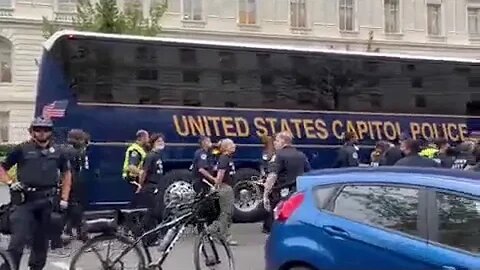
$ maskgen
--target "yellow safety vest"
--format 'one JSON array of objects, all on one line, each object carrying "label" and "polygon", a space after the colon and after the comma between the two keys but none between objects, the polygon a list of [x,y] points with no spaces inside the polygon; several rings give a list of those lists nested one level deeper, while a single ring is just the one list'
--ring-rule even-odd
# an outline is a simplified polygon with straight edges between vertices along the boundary
[{"label": "yellow safety vest", "polygon": [[139,144],[135,143],[134,143],[128,147],[126,151],[123,167],[123,171],[122,176],[123,178],[127,178],[127,176],[129,176],[128,168],[130,164],[129,163],[129,159],[130,155],[133,151],[137,152],[140,156],[140,162],[137,167],[140,169],[142,167],[147,154],[143,148]]},{"label": "yellow safety vest", "polygon": [[421,151],[419,154],[421,156],[432,159],[436,157],[436,156],[439,151],[438,149],[432,148],[429,147]]}]

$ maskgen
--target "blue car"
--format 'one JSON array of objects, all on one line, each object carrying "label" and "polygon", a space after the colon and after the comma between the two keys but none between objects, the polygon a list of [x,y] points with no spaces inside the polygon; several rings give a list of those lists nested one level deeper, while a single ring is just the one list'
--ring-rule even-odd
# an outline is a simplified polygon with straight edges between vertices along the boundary
[{"label": "blue car", "polygon": [[298,192],[276,207],[274,214],[276,220],[265,247],[266,270],[441,270],[480,270],[480,173],[442,169],[396,167],[380,167],[378,168],[362,168],[336,169],[315,171],[298,178],[297,185]]}]

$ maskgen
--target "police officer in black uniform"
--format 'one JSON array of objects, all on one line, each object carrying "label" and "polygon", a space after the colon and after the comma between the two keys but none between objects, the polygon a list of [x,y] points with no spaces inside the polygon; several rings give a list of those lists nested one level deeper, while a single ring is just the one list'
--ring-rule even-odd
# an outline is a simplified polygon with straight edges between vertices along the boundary
[{"label": "police officer in black uniform", "polygon": [[310,171],[311,168],[307,158],[304,154],[293,147],[292,142],[293,136],[287,132],[280,132],[275,137],[274,144],[276,152],[275,157],[270,163],[271,167],[270,172],[265,183],[264,198],[264,205],[266,210],[270,211],[282,200],[286,198],[291,194],[296,191],[296,178],[306,172]]},{"label": "police officer in black uniform", "polygon": [[455,159],[455,153],[451,150],[453,150],[450,146],[446,138],[438,138],[433,141],[434,142],[438,150],[437,154],[434,158],[435,161],[440,164],[441,167],[446,168],[452,168],[453,163]]},{"label": "police officer in black uniform", "polygon": [[80,129],[72,129],[67,136],[67,144],[63,146],[65,155],[70,160],[72,175],[72,189],[71,189],[69,206],[67,211],[66,220],[66,233],[71,236],[73,236],[73,229],[76,229],[76,235],[78,239],[84,241],[88,238],[85,232],[82,231],[81,224],[82,226],[83,213],[85,205],[85,198],[86,194],[85,180],[83,176],[83,171],[88,169],[88,159],[86,153],[88,142],[88,134]]},{"label": "police officer in black uniform", "polygon": [[210,138],[206,136],[201,136],[199,139],[200,148],[195,152],[192,164],[193,181],[193,185],[194,189],[197,193],[208,191],[210,187],[205,183],[203,181],[204,179],[214,185],[216,178],[212,174],[214,164],[213,157],[211,153],[212,143]]},{"label": "police officer in black uniform", "polygon": [[337,157],[335,162],[332,168],[351,167],[355,167],[359,166],[359,160],[358,151],[359,149],[356,144],[358,140],[356,134],[352,132],[347,132],[344,139],[345,143],[338,151]]},{"label": "police officer in black uniform", "polygon": [[440,167],[440,164],[433,160],[419,155],[420,149],[420,143],[416,140],[412,139],[408,139],[404,141],[403,140],[400,147],[402,151],[406,156],[396,162],[394,166],[400,166],[421,167]]},{"label": "police officer in black uniform", "polygon": [[14,209],[10,218],[12,233],[8,250],[13,259],[15,264],[19,267],[24,248],[29,240],[33,240],[31,248],[32,249],[29,260],[29,266],[31,270],[42,270],[46,263],[48,247],[48,236],[46,232],[49,228],[54,198],[57,194],[57,189],[60,171],[62,178],[62,182],[60,208],[67,209],[71,186],[71,179],[70,164],[59,146],[53,144],[52,137],[53,124],[51,120],[40,117],[33,121],[30,128],[32,136],[31,140],[16,146],[1,165],[1,170],[7,171],[16,164],[17,168],[18,181],[13,183],[1,172],[2,177],[1,181],[10,185],[11,199]]},{"label": "police officer in black uniform", "polygon": [[468,169],[476,164],[476,161],[474,153],[475,147],[475,143],[472,141],[466,141],[461,143],[461,144],[457,146],[457,154],[455,158],[451,167],[453,169],[464,170],[468,170]]}]

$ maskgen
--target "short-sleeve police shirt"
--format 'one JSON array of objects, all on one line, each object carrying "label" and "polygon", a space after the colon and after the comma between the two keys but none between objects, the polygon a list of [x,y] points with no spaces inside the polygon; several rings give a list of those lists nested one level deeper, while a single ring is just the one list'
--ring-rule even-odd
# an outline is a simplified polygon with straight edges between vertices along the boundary
[{"label": "short-sleeve police shirt", "polygon": [[212,168],[212,159],[211,154],[207,151],[203,149],[198,149],[195,153],[194,155],[192,167],[192,172],[196,180],[198,181],[204,178],[204,177],[199,171],[200,169],[204,169],[210,172]]},{"label": "short-sleeve police shirt", "polygon": [[292,147],[285,147],[284,149],[278,150],[273,161],[270,167],[271,172],[277,174],[277,180],[275,186],[280,187],[295,184],[296,178],[306,172],[310,171],[311,167],[305,154]]},{"label": "short-sleeve police shirt", "polygon": [[71,166],[69,161],[61,149],[60,145],[51,145],[45,148],[41,147],[33,141],[29,141],[18,145],[7,156],[4,162],[0,165],[7,171],[17,163],[17,173],[19,182],[32,187],[53,187],[57,185],[59,180],[59,171],[62,173],[69,171]]},{"label": "short-sleeve police shirt", "polygon": [[161,151],[151,151],[151,152],[147,154],[143,168],[143,169],[146,173],[146,182],[149,183],[154,183],[158,184],[161,180],[162,177],[164,173],[163,160],[163,155]]},{"label": "short-sleeve police shirt", "polygon": [[235,173],[235,168],[233,160],[230,156],[222,154],[220,156],[218,160],[217,167],[217,171],[220,170],[225,170],[224,178],[222,182],[231,185],[233,181],[232,181],[233,176]]}]

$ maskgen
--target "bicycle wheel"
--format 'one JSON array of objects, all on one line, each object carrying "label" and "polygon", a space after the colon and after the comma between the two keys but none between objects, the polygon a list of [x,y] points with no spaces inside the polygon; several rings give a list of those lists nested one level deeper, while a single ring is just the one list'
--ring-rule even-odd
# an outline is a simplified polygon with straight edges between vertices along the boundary
[{"label": "bicycle wheel", "polygon": [[[235,268],[234,260],[232,252],[230,248],[224,239],[218,236],[202,231],[199,236],[195,239],[194,250],[194,258],[195,270],[210,269],[223,269],[234,270]],[[222,259],[222,252],[227,257]],[[226,264],[226,266],[221,266],[222,264]]]},{"label": "bicycle wheel", "polygon": [[15,264],[14,264],[13,260],[7,251],[3,249],[0,249],[0,270],[13,270],[17,269]]},{"label": "bicycle wheel", "polygon": [[[78,250],[74,254],[70,263],[69,269],[72,270],[95,269],[100,266],[105,270],[116,269],[120,269],[141,270],[145,269],[145,259],[143,251],[139,246],[135,246],[114,265],[108,265],[114,260],[128,247],[133,246],[133,241],[125,236],[116,234],[118,235],[103,235],[97,236],[89,240]],[[113,250],[110,244],[106,248],[105,244],[113,241],[119,242],[124,247],[118,250],[118,243],[116,248]],[[102,251],[106,251],[106,256],[104,257],[99,253]],[[99,262],[95,262],[95,258],[99,260]],[[79,262],[82,257],[82,263]],[[113,253],[117,253],[114,256]]]}]

